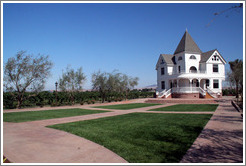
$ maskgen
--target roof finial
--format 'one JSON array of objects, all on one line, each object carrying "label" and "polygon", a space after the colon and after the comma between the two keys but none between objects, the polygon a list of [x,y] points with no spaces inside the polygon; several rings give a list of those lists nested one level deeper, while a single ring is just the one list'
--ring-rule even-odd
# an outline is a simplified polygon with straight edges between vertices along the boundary
[{"label": "roof finial", "polygon": [[187,28],[186,27],[186,32],[188,32]]}]

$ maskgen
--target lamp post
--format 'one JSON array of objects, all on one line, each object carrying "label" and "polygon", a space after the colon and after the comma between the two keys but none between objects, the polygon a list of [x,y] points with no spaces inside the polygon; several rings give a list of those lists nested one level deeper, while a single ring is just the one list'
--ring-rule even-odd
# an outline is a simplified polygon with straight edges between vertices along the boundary
[{"label": "lamp post", "polygon": [[56,90],[56,106],[57,104],[57,88],[58,84],[59,83],[55,82]]}]

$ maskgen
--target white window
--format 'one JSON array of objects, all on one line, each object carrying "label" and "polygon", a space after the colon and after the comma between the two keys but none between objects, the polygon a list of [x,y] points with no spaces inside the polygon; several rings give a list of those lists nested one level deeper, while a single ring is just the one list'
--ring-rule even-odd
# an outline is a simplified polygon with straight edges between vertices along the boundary
[{"label": "white window", "polygon": [[164,89],[165,89],[165,81],[161,81],[161,88]]},{"label": "white window", "polygon": [[218,65],[219,64],[213,64],[213,72],[219,72]]},{"label": "white window", "polygon": [[213,88],[219,88],[219,80],[213,80]]},{"label": "white window", "polygon": [[165,73],[165,72],[164,68],[161,68],[161,75],[164,75]]},{"label": "white window", "polygon": [[192,56],[191,54],[190,59],[196,59],[196,58],[193,54]]},{"label": "white window", "polygon": [[190,73],[197,73],[197,71],[196,67],[192,66],[191,68],[190,66]]}]

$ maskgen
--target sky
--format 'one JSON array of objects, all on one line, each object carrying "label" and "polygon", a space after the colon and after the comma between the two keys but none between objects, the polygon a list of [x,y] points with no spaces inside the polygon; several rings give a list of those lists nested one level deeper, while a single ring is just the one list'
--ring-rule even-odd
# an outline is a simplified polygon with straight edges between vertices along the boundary
[{"label": "sky", "polygon": [[213,49],[217,49],[227,62],[225,70],[229,70],[228,62],[237,59],[243,59],[243,9],[229,10],[214,17],[214,13],[223,11],[231,7],[240,4],[234,3],[86,3],[3,3],[3,65],[7,62],[8,58],[13,57],[20,51],[23,50],[28,54],[39,55],[49,55],[50,59],[54,64],[51,71],[51,75],[47,80],[45,90],[54,90],[56,80],[57,82],[68,65],[72,68],[76,70],[81,66],[87,78],[83,88],[86,89],[91,89],[91,75],[100,70],[103,72],[111,72],[116,69],[120,72],[133,77],[139,77],[139,81],[138,88],[156,84],[157,77],[155,66],[160,54],[173,54],[186,29],[203,52],[205,52]]}]

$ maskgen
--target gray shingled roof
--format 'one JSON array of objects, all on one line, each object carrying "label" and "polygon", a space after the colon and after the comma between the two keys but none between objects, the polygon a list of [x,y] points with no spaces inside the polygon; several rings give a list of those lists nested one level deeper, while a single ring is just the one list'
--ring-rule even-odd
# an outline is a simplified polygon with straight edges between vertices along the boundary
[{"label": "gray shingled roof", "polygon": [[206,62],[211,56],[214,52],[215,51],[217,50],[215,49],[213,50],[212,50],[205,52],[201,54],[201,58],[200,62]]},{"label": "gray shingled roof", "polygon": [[190,35],[187,30],[186,30],[183,36],[176,49],[174,53],[174,55],[181,52],[185,51],[186,52],[193,53],[197,53],[201,54],[202,52],[195,42],[194,41]]},{"label": "gray shingled roof", "polygon": [[169,64],[176,64],[174,57],[174,55],[168,54],[161,54],[161,55],[166,63]]}]

